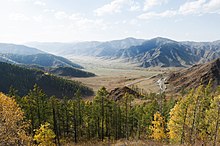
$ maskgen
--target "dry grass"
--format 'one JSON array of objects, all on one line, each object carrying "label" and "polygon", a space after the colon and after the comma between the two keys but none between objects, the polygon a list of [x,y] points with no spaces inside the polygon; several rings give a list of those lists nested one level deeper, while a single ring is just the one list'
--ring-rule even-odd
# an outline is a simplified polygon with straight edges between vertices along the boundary
[{"label": "dry grass", "polygon": [[123,140],[117,140],[119,141],[111,142],[99,142],[95,141],[91,142],[90,141],[83,143],[74,144],[74,143],[64,145],[67,146],[182,146],[184,145],[175,144],[171,144],[158,142],[147,140],[149,141],[145,140],[133,140],[129,141]]},{"label": "dry grass", "polygon": [[86,78],[72,78],[73,80],[77,80],[90,87],[96,92],[100,87],[105,86],[109,91],[117,87],[122,87],[126,85],[128,86],[132,85],[136,85],[139,88],[144,92],[158,92],[159,88],[156,82],[159,78],[149,78],[156,75],[161,74],[175,70],[175,68],[149,68],[151,69],[141,68],[137,67],[136,64],[132,64],[123,62],[120,60],[104,60],[99,58],[87,57],[76,57],[72,56],[67,58],[75,62],[80,64],[85,67],[85,70],[96,74],[97,75],[96,77]]}]

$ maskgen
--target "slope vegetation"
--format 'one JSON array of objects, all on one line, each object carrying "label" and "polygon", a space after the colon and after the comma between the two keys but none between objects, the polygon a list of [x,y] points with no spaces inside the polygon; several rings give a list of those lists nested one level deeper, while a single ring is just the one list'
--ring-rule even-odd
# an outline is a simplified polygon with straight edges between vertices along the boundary
[{"label": "slope vegetation", "polygon": [[190,89],[198,87],[200,84],[207,85],[211,80],[213,88],[216,88],[219,84],[220,86],[220,59],[217,59],[213,61],[205,64],[203,64],[195,65],[188,69],[184,69],[182,70],[171,74],[168,79],[168,83],[174,86],[175,91],[179,91],[183,89]]},{"label": "slope vegetation", "polygon": [[19,91],[19,95],[26,95],[29,91],[29,90],[33,88],[35,84],[39,85],[47,95],[51,96],[54,95],[58,97],[68,96],[69,98],[73,97],[77,90],[80,90],[83,96],[89,96],[93,94],[93,91],[89,88],[76,81],[71,81],[67,80],[51,75],[50,75],[38,70],[34,70],[28,69],[14,65],[9,64],[1,62],[0,63],[0,91],[6,93],[8,93],[10,86],[12,86]]}]

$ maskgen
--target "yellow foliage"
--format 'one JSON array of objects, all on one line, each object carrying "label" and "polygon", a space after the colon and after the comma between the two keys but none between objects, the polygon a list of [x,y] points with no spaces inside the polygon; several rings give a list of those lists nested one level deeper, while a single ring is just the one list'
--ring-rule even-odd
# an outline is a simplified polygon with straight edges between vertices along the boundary
[{"label": "yellow foliage", "polygon": [[164,130],[165,128],[164,126],[165,122],[163,116],[158,112],[154,114],[154,118],[152,122],[152,126],[150,126],[150,131],[151,129],[152,133],[150,137],[154,139],[154,140],[161,141],[166,138],[166,135]]},{"label": "yellow foliage", "polygon": [[26,145],[29,141],[30,139],[26,134],[25,130],[28,126],[28,124],[24,122],[24,114],[15,101],[15,100],[9,97],[8,97],[2,93],[0,93],[0,116],[1,114],[0,123],[0,145]]},{"label": "yellow foliage", "polygon": [[55,135],[53,131],[49,128],[50,124],[46,122],[46,123],[41,125],[41,126],[38,130],[37,129],[35,134],[34,136],[34,140],[36,140],[39,144],[41,146],[55,146],[54,142],[53,144],[53,140],[55,137]]}]

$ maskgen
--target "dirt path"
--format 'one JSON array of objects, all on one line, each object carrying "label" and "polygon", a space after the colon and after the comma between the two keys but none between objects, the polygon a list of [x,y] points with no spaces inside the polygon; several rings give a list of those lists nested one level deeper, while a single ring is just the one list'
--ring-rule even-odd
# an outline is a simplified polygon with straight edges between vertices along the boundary
[{"label": "dirt path", "polygon": [[125,85],[125,86],[129,86],[142,82],[150,79],[155,76],[156,76],[158,75],[154,75],[152,76],[151,76],[147,78],[145,78],[139,79]]}]

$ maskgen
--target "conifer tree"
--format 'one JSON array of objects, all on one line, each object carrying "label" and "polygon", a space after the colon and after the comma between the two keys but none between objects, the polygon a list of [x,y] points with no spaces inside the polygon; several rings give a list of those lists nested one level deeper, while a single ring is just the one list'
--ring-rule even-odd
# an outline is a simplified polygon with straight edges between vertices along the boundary
[{"label": "conifer tree", "polygon": [[216,96],[211,102],[210,108],[211,109],[207,110],[206,115],[206,123],[208,124],[208,128],[207,131],[209,134],[209,141],[212,141],[212,145],[215,146],[220,144],[219,141],[220,143],[220,133],[219,135],[220,130],[219,126],[220,122],[219,124],[220,116],[220,96]]}]

